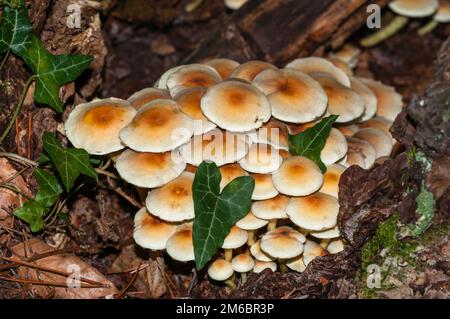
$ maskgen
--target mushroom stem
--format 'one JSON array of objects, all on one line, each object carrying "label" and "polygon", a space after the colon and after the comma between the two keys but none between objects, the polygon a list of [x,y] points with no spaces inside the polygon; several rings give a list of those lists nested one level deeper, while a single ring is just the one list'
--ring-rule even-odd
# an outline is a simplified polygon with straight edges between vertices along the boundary
[{"label": "mushroom stem", "polygon": [[228,286],[233,289],[236,289],[235,279],[235,275],[233,274],[230,278],[224,281],[224,283]]},{"label": "mushroom stem", "polygon": [[255,242],[255,231],[251,230],[248,231],[248,237],[247,244],[250,248]]},{"label": "mushroom stem", "polygon": [[393,35],[405,26],[408,22],[410,18],[403,16],[396,16],[387,26],[381,29],[377,32],[361,40],[360,45],[364,47],[372,47],[385,40]]},{"label": "mushroom stem", "polygon": [[247,273],[241,273],[241,284],[244,285],[247,281]]},{"label": "mushroom stem", "polygon": [[419,35],[424,35],[430,32],[436,28],[439,24],[439,22],[435,20],[431,20],[419,29],[418,32]]},{"label": "mushroom stem", "polygon": [[271,220],[270,221],[268,225],[267,228],[268,231],[271,231],[275,229],[277,225],[277,219],[273,219]]},{"label": "mushroom stem", "polygon": [[279,261],[279,266],[281,274],[284,274],[288,272],[289,271],[284,261],[280,260]]},{"label": "mushroom stem", "polygon": [[229,262],[231,262],[231,261],[233,257],[233,250],[231,249],[225,249],[224,256],[225,260]]}]

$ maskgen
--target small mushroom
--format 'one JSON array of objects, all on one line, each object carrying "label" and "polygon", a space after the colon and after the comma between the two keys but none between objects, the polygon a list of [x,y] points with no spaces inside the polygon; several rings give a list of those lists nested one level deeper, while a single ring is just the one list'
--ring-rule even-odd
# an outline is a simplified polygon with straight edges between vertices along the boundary
[{"label": "small mushroom", "polygon": [[174,101],[170,100],[157,99],[147,104],[138,111],[132,122],[125,127],[120,132],[120,138],[123,143],[135,151],[146,152],[164,152],[172,150],[189,141],[193,133],[193,120],[181,111],[178,106]]},{"label": "small mushroom", "polygon": [[215,85],[209,88],[201,100],[201,108],[204,115],[211,121],[223,129],[233,132],[244,132],[259,128],[270,119],[271,113],[271,107],[269,102],[265,95],[256,88],[249,84],[240,81],[232,80],[228,80]]},{"label": "small mushroom", "polygon": [[303,256],[298,256],[296,257],[291,259],[287,261],[286,262],[286,266],[290,269],[297,272],[301,273],[302,272],[306,269],[306,267],[303,261]]},{"label": "small mushroom", "polygon": [[332,164],[327,167],[327,170],[324,175],[324,181],[322,186],[319,191],[322,193],[330,195],[336,198],[338,198],[339,188],[339,183],[340,177],[345,170],[346,169],[343,165],[337,164]]},{"label": "small mushroom", "polygon": [[231,10],[237,10],[243,6],[249,0],[224,0],[224,3],[227,8]]},{"label": "small mushroom", "polygon": [[255,242],[250,248],[251,255],[258,261],[269,262],[274,260],[274,258],[261,250],[261,240],[259,240]]},{"label": "small mushroom", "polygon": [[182,91],[175,96],[174,100],[178,105],[181,111],[187,115],[194,120],[195,120],[193,130],[194,128],[194,135],[200,135],[210,131],[216,127],[216,125],[208,120],[203,114],[200,107],[200,101],[206,90],[205,88],[190,88]]},{"label": "small mushroom", "polygon": [[436,28],[439,24],[440,23],[449,23],[450,21],[450,2],[447,0],[439,0],[439,6],[437,12],[433,15],[432,20],[418,30],[418,34],[423,35],[424,35],[430,32]]},{"label": "small mushroom", "polygon": [[328,254],[328,251],[315,242],[310,240],[307,240],[304,245],[303,260],[303,261],[306,267],[314,258],[324,256]]},{"label": "small mushroom", "polygon": [[119,132],[131,122],[136,113],[136,111],[130,103],[121,99],[109,98],[110,99],[94,100],[93,102],[80,104],[76,106],[69,116],[65,124],[65,129],[67,137],[72,144],[76,147],[85,149],[90,154],[102,155],[118,151],[124,148],[119,137]]},{"label": "small mushroom", "polygon": [[286,210],[289,217],[293,223],[301,227],[314,231],[322,231],[334,227],[337,221],[337,217],[339,210],[339,203],[335,197],[322,193],[318,192],[311,195],[302,197],[291,197]]},{"label": "small mushroom", "polygon": [[349,43],[346,43],[341,49],[336,52],[332,52],[328,55],[333,58],[338,59],[344,62],[352,68],[356,67],[358,62],[359,57],[361,53],[361,49]]},{"label": "small mushroom", "polygon": [[234,272],[231,264],[229,261],[222,259],[217,259],[210,264],[208,268],[208,276],[212,279],[218,281],[223,281],[232,288],[236,288],[235,287],[234,281],[230,278],[232,277]]},{"label": "small mushroom", "polygon": [[361,81],[376,95],[377,99],[377,108],[376,115],[383,117],[393,122],[397,116],[401,111],[403,106],[402,97],[399,93],[397,93],[393,87],[385,85],[380,82],[369,79],[363,79],[362,77]]},{"label": "small mushroom", "polygon": [[234,164],[230,164],[224,165],[219,168],[221,176],[220,187],[221,190],[229,183],[236,178],[242,176],[248,176],[248,173],[240,167],[240,165],[236,163],[232,163]]},{"label": "small mushroom", "polygon": [[332,57],[328,57],[327,60],[329,61],[335,66],[344,72],[349,78],[353,77],[354,73],[351,67],[345,62],[337,58]]},{"label": "small mushroom", "polygon": [[164,89],[154,88],[145,88],[141,90],[137,92],[136,92],[127,99],[127,101],[131,103],[136,110],[138,110],[146,104],[151,102],[157,99],[171,99],[171,97],[168,91]]},{"label": "small mushroom", "polygon": [[266,269],[271,269],[272,272],[276,272],[277,268],[277,264],[274,262],[270,261],[266,262],[258,260],[256,260],[253,268],[253,272],[255,273],[259,273],[265,270]]},{"label": "small mushroom", "polygon": [[267,220],[260,219],[258,218],[250,211],[247,215],[236,223],[236,226],[242,229],[247,230],[248,234],[248,236],[247,245],[250,246],[254,245],[255,241],[254,242],[255,237],[254,232],[258,229],[262,228],[268,224]]},{"label": "small mushroom", "polygon": [[391,137],[382,131],[378,129],[374,128],[363,128],[353,135],[354,138],[358,138],[364,140],[368,142],[372,145],[375,150],[376,154],[376,158],[384,156],[389,156],[392,151],[393,145]]},{"label": "small mushroom", "polygon": [[178,227],[175,233],[167,240],[166,247],[166,251],[171,258],[178,261],[184,262],[193,261],[195,258],[194,253],[194,249],[192,235],[192,224],[190,223]]},{"label": "small mushroom", "polygon": [[270,102],[272,109],[272,116],[285,122],[304,123],[316,120],[326,111],[328,98],[320,84],[308,75],[295,69],[291,69],[287,68],[282,70],[267,69],[256,76],[251,83],[266,94]]},{"label": "small mushroom", "polygon": [[278,149],[288,150],[289,146],[289,140],[288,142],[289,134],[289,130],[288,126],[284,123],[273,118],[272,118],[259,129],[255,132],[248,134],[254,143],[262,143],[269,144],[274,147]]},{"label": "small mushroom", "polygon": [[321,152],[320,156],[322,161],[325,165],[329,165],[335,163],[341,159],[347,154],[348,148],[347,142],[345,137],[339,130],[335,128],[331,128],[331,130],[324,147]]},{"label": "small mushroom", "polygon": [[327,247],[328,252],[331,254],[336,254],[344,250],[344,243],[341,239],[338,239],[330,241]]},{"label": "small mushroom", "polygon": [[365,103],[362,97],[356,92],[349,87],[343,85],[327,74],[321,73],[317,74],[313,74],[312,77],[321,84],[328,97],[328,113],[340,116],[336,119],[336,123],[346,123],[354,120],[363,115],[365,109],[364,107]]},{"label": "small mushroom", "polygon": [[229,78],[240,79],[249,82],[251,82],[258,74],[267,69],[277,69],[275,66],[269,63],[261,61],[251,60],[253,61],[248,61],[242,64],[238,67],[230,74]]},{"label": "small mushroom", "polygon": [[293,196],[305,196],[316,192],[321,186],[323,182],[323,176],[319,167],[311,160],[305,157],[299,156],[294,156],[284,161],[279,169],[272,174],[272,180],[275,187],[282,194]]},{"label": "small mushroom", "polygon": [[255,216],[261,219],[268,220],[270,221],[268,227],[268,231],[272,230],[276,228],[277,219],[283,219],[288,218],[286,213],[286,209],[289,199],[289,197],[280,194],[273,198],[265,200],[253,202],[252,207],[252,211]]},{"label": "small mushroom", "polygon": [[140,246],[144,248],[155,250],[161,250],[165,249],[168,240],[175,232],[177,228],[176,224],[169,223],[159,219],[148,212],[144,206],[136,214],[134,218],[134,228],[133,237],[136,243]]},{"label": "small mushroom", "polygon": [[287,226],[282,226],[268,232],[262,236],[260,244],[261,250],[267,254],[275,258],[280,259],[288,259],[296,257],[303,252],[303,244],[306,240],[305,236],[299,232]]},{"label": "small mushroom", "polygon": [[197,87],[208,87],[223,81],[219,74],[214,68],[207,65],[199,64],[192,64],[183,66],[176,70],[168,76],[167,82],[167,86],[172,96],[175,96],[185,89]]},{"label": "small mushroom", "polygon": [[286,65],[286,68],[292,68],[300,71],[310,75],[319,74],[325,74],[330,76],[336,81],[342,85],[346,87],[350,87],[351,83],[349,77],[341,70],[334,65],[329,61],[323,58],[315,57],[309,57],[303,58],[296,59]]},{"label": "small mushroom", "polygon": [[339,230],[337,226],[334,227],[323,231],[313,231],[309,233],[311,236],[319,239],[329,239],[336,238],[340,236],[340,234]]},{"label": "small mushroom", "polygon": [[248,152],[244,158],[239,161],[240,166],[247,171],[253,173],[264,174],[271,173],[277,170],[280,166],[283,160],[277,149],[268,144],[258,143],[251,145]]},{"label": "small mushroom", "polygon": [[[224,80],[228,79],[229,78],[231,73],[240,65],[239,63],[233,60],[224,58],[217,58],[206,61],[205,64],[210,66],[214,68]],[[237,1],[241,1],[243,0],[239,0]]]},{"label": "small mushroom", "polygon": [[146,199],[146,208],[156,216],[166,221],[173,222],[180,222],[194,218],[194,204],[192,194],[192,186],[195,175],[193,173],[183,172],[183,173],[163,186],[150,191]]},{"label": "small mushroom", "polygon": [[274,186],[272,178],[272,174],[250,174],[250,176],[254,179],[255,183],[255,187],[252,195],[252,199],[255,200],[263,200],[272,198],[278,195],[279,193],[277,189]]},{"label": "small mushroom", "polygon": [[243,285],[247,280],[247,273],[251,271],[255,265],[255,261],[247,254],[239,254],[232,259],[231,264],[234,271],[240,273],[241,275],[241,281]]},{"label": "small mushroom", "polygon": [[347,141],[349,149],[350,152],[354,152],[359,154],[362,156],[363,160],[363,164],[361,167],[368,169],[372,167],[375,162],[377,155],[375,148],[367,141],[363,139],[355,137],[347,137]]},{"label": "small mushroom", "polygon": [[359,127],[355,124],[347,124],[343,125],[339,125],[336,127],[343,135],[347,137],[351,137],[354,134],[359,130]]},{"label": "small mushroom", "polygon": [[230,230],[229,234],[226,236],[222,245],[222,248],[225,249],[225,260],[231,262],[233,254],[233,249],[236,249],[246,244],[248,240],[248,233],[244,230],[240,229],[238,226],[234,225]]},{"label": "small mushroom", "polygon": [[233,163],[240,160],[248,153],[249,145],[248,137],[242,134],[238,134],[222,131],[218,129],[214,129],[200,136],[194,136],[191,141],[180,148],[180,152],[185,161],[189,164],[197,166],[204,160],[209,160],[215,162],[217,166]]},{"label": "small mushroom", "polygon": [[393,122],[383,117],[377,116],[365,121],[357,124],[360,129],[365,128],[374,128],[378,129],[382,131],[391,137],[394,144],[395,140],[392,136],[390,132],[390,129],[393,123]]},{"label": "small mushroom", "polygon": [[118,155],[115,166],[120,176],[127,182],[136,186],[146,188],[152,188],[161,186],[172,180],[181,174],[187,165],[177,150],[171,152],[159,153],[142,153],[131,150],[127,150]]},{"label": "small mushroom", "polygon": [[362,115],[359,119],[360,122],[365,121],[370,119],[376,114],[378,102],[377,97],[373,91],[363,82],[357,78],[351,77],[351,88],[364,99],[364,111]]}]

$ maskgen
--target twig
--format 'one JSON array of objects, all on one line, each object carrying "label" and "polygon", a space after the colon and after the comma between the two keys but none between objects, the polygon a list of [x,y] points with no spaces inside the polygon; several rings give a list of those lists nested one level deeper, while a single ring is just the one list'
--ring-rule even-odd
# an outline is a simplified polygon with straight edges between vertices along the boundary
[{"label": "twig", "polygon": [[17,117],[21,109],[25,99],[27,93],[30,86],[34,81],[36,76],[32,75],[34,76],[29,77],[25,84],[24,89],[20,97],[19,101],[14,110],[11,118],[6,128],[0,137],[0,144],[2,144],[7,135],[14,124]]},{"label": "twig", "polygon": [[[51,282],[21,278],[16,278],[0,276],[0,280],[27,284],[38,285],[61,287],[67,288],[68,287],[67,283],[55,282]],[[92,285],[80,284],[78,288],[105,288],[105,285],[97,286],[99,285]]]},{"label": "twig", "polygon": [[0,157],[5,157],[22,164],[26,164],[30,166],[38,166],[38,163],[29,159],[26,158],[18,155],[14,153],[2,152],[0,152]]},{"label": "twig", "polygon": [[29,200],[31,197],[24,193],[20,190],[18,188],[16,185],[9,183],[2,183],[1,185],[0,183],[0,188],[5,188],[10,190],[24,197]]},{"label": "twig", "polygon": [[142,209],[142,205],[139,203],[137,201],[127,194],[119,187],[114,186],[110,178],[110,177],[107,176],[108,187],[111,191],[112,190],[125,199],[134,206],[140,209],[141,207]]},{"label": "twig", "polygon": [[122,299],[125,295],[128,290],[135,281],[136,280],[140,270],[141,262],[138,267],[138,269],[134,274],[132,278],[127,285],[123,290],[116,298],[117,299]]},{"label": "twig", "polygon": [[[66,272],[53,269],[43,266],[39,266],[39,265],[24,261],[22,261],[7,257],[0,257],[0,258],[18,265],[19,266],[24,266],[37,269],[39,270],[48,272],[63,276],[68,277],[72,275],[72,273],[68,273]],[[100,282],[85,278],[80,276],[79,280],[93,285],[103,285],[105,288],[108,287]],[[18,266],[13,266],[16,267]]]},{"label": "twig", "polygon": [[115,179],[119,179],[119,178],[116,174],[112,173],[100,168],[97,168],[95,169],[98,174],[104,175],[111,178]]}]

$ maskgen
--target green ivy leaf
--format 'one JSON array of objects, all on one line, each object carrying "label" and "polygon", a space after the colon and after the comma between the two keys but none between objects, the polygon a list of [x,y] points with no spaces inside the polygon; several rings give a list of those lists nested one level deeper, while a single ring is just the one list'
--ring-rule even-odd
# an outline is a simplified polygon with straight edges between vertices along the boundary
[{"label": "green ivy leaf", "polygon": [[302,132],[295,135],[289,135],[289,150],[292,154],[306,157],[314,161],[318,165],[322,172],[326,172],[326,166],[322,161],[320,156],[323,149],[331,131],[332,125],[338,117],[337,115],[331,115],[331,116],[324,118],[318,123]]},{"label": "green ivy leaf", "polygon": [[35,200],[41,202],[46,207],[51,207],[55,203],[59,196],[63,191],[62,187],[58,180],[55,176],[48,173],[41,169],[36,168],[34,173],[36,178],[39,185],[39,190],[35,197]]},{"label": "green ivy leaf", "polygon": [[63,106],[59,96],[59,91],[61,86],[74,80],[87,68],[92,61],[92,57],[81,55],[52,55],[47,51],[38,35],[34,32],[31,24],[28,19],[27,9],[23,8],[15,9],[5,7],[0,23],[0,54],[10,50],[23,59],[35,75],[35,81],[36,83],[34,97],[36,102],[48,105],[58,112],[63,112]]},{"label": "green ivy leaf", "polygon": [[91,165],[89,161],[89,155],[84,149],[70,148],[66,149],[62,147],[59,141],[57,140],[55,135],[49,132],[44,132],[43,138],[44,150],[51,160],[58,172],[67,191],[71,189],[75,181],[81,173],[82,174],[97,179],[97,174],[95,170]]},{"label": "green ivy leaf", "polygon": [[195,216],[193,226],[193,237],[195,260],[197,269],[202,269],[222,245],[232,226],[249,212],[251,204],[251,196],[254,189],[255,183],[252,177],[248,176],[239,177],[230,182],[220,194],[220,183],[221,177],[220,172],[215,163],[203,161],[199,166],[196,173],[193,184],[193,195],[195,212]]},{"label": "green ivy leaf", "polygon": [[26,8],[14,9],[6,6],[3,10],[3,14],[0,20],[0,55],[10,50],[14,52],[25,52],[31,43],[31,38],[33,34],[33,29],[31,24],[28,19],[28,14]]},{"label": "green ivy leaf", "polygon": [[49,208],[44,206],[43,203],[35,200],[29,200],[22,205],[22,207],[14,211],[14,215],[19,218],[23,220],[29,224],[32,231],[36,232],[42,229],[43,225],[44,225],[43,216],[48,212]]}]

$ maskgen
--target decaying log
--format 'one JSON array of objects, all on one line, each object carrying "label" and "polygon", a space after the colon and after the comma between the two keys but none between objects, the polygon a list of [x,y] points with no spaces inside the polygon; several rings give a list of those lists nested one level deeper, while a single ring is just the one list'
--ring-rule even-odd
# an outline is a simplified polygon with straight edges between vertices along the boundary
[{"label": "decaying log", "polygon": [[319,54],[327,47],[339,47],[349,35],[362,26],[367,15],[366,9],[368,4],[375,3],[383,7],[390,1],[386,0],[373,1],[361,0],[323,0],[319,1],[299,0],[251,0],[234,14],[228,21],[201,43],[197,49],[185,59],[185,62],[199,61],[207,58],[218,57],[227,57],[242,61],[253,59],[260,59],[281,65],[296,57]]}]

